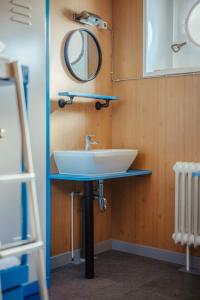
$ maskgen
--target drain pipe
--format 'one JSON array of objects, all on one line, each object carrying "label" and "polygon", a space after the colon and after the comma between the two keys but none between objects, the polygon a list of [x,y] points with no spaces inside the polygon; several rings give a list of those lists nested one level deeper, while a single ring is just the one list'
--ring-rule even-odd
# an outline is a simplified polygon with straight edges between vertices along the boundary
[{"label": "drain pipe", "polygon": [[70,193],[70,230],[71,246],[71,259],[73,263],[74,261],[74,199],[75,195],[80,196],[84,195],[83,194],[79,192],[74,192],[74,191]]},{"label": "drain pipe", "polygon": [[[71,259],[73,263],[75,259],[74,250],[74,199],[76,195],[80,197],[83,196],[83,193],[79,192],[75,192],[73,190],[70,194],[70,230],[71,248]],[[103,180],[99,180],[98,183],[98,192],[94,192],[94,195],[97,200],[98,198],[99,203],[99,207],[100,211],[105,212],[105,211],[107,208],[107,200],[104,196],[104,184]]]}]

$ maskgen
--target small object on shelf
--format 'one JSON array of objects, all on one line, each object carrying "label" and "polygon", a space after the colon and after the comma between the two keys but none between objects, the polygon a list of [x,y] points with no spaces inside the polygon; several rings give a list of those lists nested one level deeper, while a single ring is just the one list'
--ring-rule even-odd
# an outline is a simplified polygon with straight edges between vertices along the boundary
[{"label": "small object on shelf", "polygon": [[58,96],[67,97],[66,101],[64,98],[58,100],[58,104],[60,108],[64,108],[65,105],[72,105],[75,97],[83,98],[96,99],[101,100],[106,102],[104,103],[99,102],[101,101],[97,101],[95,105],[96,109],[99,110],[102,108],[106,108],[109,107],[110,101],[114,101],[119,100],[119,98],[115,96],[102,95],[96,94],[83,93],[75,92],[60,92]]}]

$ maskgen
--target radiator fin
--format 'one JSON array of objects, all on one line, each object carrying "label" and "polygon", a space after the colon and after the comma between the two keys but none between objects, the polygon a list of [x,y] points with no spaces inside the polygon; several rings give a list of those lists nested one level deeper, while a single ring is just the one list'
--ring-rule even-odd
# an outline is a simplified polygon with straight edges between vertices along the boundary
[{"label": "radiator fin", "polygon": [[187,245],[189,246],[194,245],[194,247],[200,246],[200,192],[199,181],[198,177],[193,177],[192,174],[193,172],[200,171],[200,163],[186,162],[178,162],[174,165],[173,169],[175,172],[175,231],[172,237],[177,245],[178,242],[182,245]]}]

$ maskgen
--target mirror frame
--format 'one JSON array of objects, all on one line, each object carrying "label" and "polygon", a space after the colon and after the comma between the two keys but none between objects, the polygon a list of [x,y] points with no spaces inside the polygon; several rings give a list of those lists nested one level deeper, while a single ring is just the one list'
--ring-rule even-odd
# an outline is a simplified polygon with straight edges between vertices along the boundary
[{"label": "mirror frame", "polygon": [[[82,28],[76,30],[74,30],[70,32],[66,39],[64,46],[64,57],[65,63],[69,71],[74,78],[79,81],[84,82],[88,82],[94,80],[97,76],[101,68],[102,64],[102,52],[101,47],[95,35],[90,31],[86,29]],[[83,79],[79,77],[78,76],[73,70],[69,61],[68,54],[67,56],[70,41],[73,34],[78,31],[82,34],[84,32],[85,32],[90,35],[93,39],[97,48],[99,61],[98,64],[96,71],[89,79]]]}]

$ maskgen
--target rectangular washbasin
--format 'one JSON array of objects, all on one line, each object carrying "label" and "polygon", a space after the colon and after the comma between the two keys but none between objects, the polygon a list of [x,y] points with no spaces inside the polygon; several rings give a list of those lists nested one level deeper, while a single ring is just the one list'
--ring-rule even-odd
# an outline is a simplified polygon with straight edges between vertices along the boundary
[{"label": "rectangular washbasin", "polygon": [[60,174],[83,175],[87,175],[108,174],[113,173],[126,172],[133,162],[138,154],[138,150],[120,149],[109,149],[105,150],[75,151],[77,150],[71,151],[54,151],[54,157],[58,170]]}]

